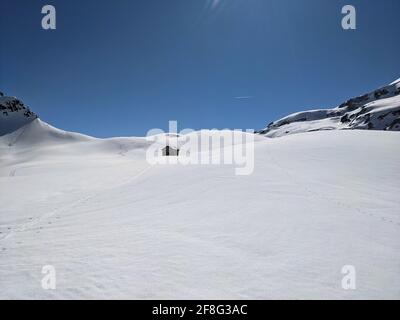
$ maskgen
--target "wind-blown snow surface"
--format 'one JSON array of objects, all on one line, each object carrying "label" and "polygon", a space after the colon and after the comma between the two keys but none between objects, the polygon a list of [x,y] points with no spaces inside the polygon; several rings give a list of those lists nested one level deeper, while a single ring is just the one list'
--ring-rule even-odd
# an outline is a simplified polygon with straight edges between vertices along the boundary
[{"label": "wind-blown snow surface", "polygon": [[[400,298],[400,170],[399,133],[379,131],[336,131],[316,132],[273,139],[257,140],[255,147],[255,172],[249,176],[235,176],[233,166],[149,166],[144,158],[148,144],[143,138],[126,138],[102,140],[79,135],[64,133],[36,120],[24,128],[0,139],[0,298],[74,298],[185,299],[310,298],[321,299]],[[344,265],[354,265],[357,273],[357,290],[343,291],[341,270]],[[43,265],[53,265],[57,272],[57,290],[45,290],[41,288]]]}]

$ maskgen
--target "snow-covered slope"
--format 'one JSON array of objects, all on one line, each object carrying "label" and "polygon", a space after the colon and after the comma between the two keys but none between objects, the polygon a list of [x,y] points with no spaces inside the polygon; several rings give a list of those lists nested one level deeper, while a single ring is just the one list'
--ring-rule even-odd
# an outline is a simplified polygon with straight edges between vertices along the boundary
[{"label": "snow-covered slope", "polygon": [[18,129],[36,119],[37,115],[35,114],[18,99],[14,97],[7,97],[0,93],[0,136],[6,134],[10,133]]},{"label": "snow-covered slope", "polygon": [[[233,165],[158,165],[150,166],[144,157],[149,143],[142,138],[97,139],[62,132],[37,120],[21,130],[0,138],[0,298],[96,298],[179,299],[320,298],[400,298],[400,209],[399,133],[382,131],[333,131],[308,133],[275,139],[261,139],[255,143],[255,172],[249,176],[235,176]],[[346,264],[356,267],[357,290],[343,290],[341,270]],[[51,264],[56,270],[57,290],[45,290],[41,288],[42,268]]]},{"label": "snow-covered slope", "polygon": [[267,128],[259,132],[268,137],[277,137],[292,134],[315,131],[341,129],[366,129],[396,131],[400,131],[400,78],[389,85],[359,97],[351,99],[337,107],[332,109],[322,109],[299,112],[283,118],[268,125]]},{"label": "snow-covered slope", "polygon": [[[220,299],[277,298],[343,298],[347,299],[376,298],[400,299],[400,209],[399,132],[355,130],[321,131],[328,128],[368,128],[370,122],[377,129],[397,130],[387,126],[396,119],[399,104],[396,81],[375,100],[375,94],[349,101],[336,109],[315,111],[292,116],[265,134],[272,136],[283,136],[286,132],[318,131],[274,139],[256,135],[254,173],[248,176],[235,176],[234,165],[150,165],[146,160],[146,153],[151,143],[144,138],[123,138],[99,139],[57,129],[32,116],[22,118],[25,122],[7,128],[11,132],[0,137],[0,298],[53,298]],[[52,265],[56,271],[57,290],[45,290],[41,287],[42,267]],[[342,285],[342,268],[347,265],[355,266],[357,290],[343,290]],[[14,118],[2,118],[2,129],[7,121],[14,123]],[[221,132],[208,131],[211,138]],[[330,112],[341,112],[334,117]],[[174,136],[166,135],[169,142]]]},{"label": "snow-covered slope", "polygon": [[65,143],[87,141],[85,140],[95,139],[81,134],[76,133],[68,132],[58,129],[44,122],[37,118],[25,125],[18,129],[3,137],[3,141],[7,142],[10,147],[18,143],[19,147],[23,146],[27,146],[36,147],[41,144],[46,145],[51,145]]}]

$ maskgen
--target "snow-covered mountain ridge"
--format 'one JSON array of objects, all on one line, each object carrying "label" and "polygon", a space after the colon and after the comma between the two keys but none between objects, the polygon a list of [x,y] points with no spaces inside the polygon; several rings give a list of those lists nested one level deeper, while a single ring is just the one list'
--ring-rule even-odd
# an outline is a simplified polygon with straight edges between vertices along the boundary
[{"label": "snow-covered mountain ridge", "polygon": [[0,136],[10,133],[16,130],[36,119],[38,116],[29,109],[23,102],[18,99],[14,97],[10,97],[4,96],[0,91]]},{"label": "snow-covered mountain ridge", "polygon": [[324,130],[347,129],[364,129],[377,130],[400,131],[400,78],[389,85],[376,90],[370,93],[350,99],[335,108],[329,109],[322,109],[312,110],[295,113],[269,124],[265,129],[258,132],[268,137],[278,137],[291,134]]}]

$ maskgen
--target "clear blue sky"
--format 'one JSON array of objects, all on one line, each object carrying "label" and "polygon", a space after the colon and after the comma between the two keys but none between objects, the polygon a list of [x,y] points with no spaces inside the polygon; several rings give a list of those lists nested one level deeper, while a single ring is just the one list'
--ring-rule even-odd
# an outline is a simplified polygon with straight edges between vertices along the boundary
[{"label": "clear blue sky", "polygon": [[[151,128],[167,128],[168,120],[178,120],[179,128],[249,128],[262,129],[269,122],[290,113],[310,108],[335,106],[346,99],[388,83],[400,77],[399,42],[400,0],[350,0],[218,0],[212,5],[213,0],[120,0],[116,1],[86,0],[45,0],[0,0],[0,91],[19,97],[46,121],[57,127],[101,137],[143,135]],[[349,2],[357,8],[357,31],[344,31],[341,27],[341,7]],[[57,28],[54,32],[41,30],[41,7],[46,4],[53,4],[57,10]]]}]

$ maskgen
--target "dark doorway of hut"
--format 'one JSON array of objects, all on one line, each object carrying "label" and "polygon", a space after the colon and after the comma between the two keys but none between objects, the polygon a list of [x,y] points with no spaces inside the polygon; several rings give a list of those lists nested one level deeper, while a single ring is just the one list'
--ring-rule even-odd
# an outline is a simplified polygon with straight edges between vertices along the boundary
[{"label": "dark doorway of hut", "polygon": [[171,146],[168,145],[166,146],[162,149],[162,155],[165,156],[178,156],[179,154],[179,149],[171,147]]}]

